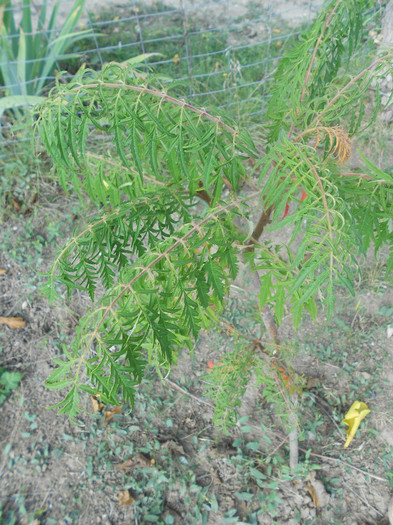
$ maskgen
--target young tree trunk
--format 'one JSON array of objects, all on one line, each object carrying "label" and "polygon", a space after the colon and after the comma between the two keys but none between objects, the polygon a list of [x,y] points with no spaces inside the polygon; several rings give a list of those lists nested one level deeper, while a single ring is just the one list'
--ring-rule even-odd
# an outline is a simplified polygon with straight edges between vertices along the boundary
[{"label": "young tree trunk", "polygon": [[[291,470],[297,468],[299,451],[298,446],[298,418],[295,410],[298,403],[298,394],[294,393],[290,395],[290,400],[293,409],[288,416],[288,423],[290,428],[288,437],[290,457],[289,461]],[[242,400],[239,412],[239,416],[249,415],[250,405],[255,402],[259,393],[259,387],[258,387],[255,374],[253,374]],[[266,339],[279,347],[279,342],[278,331],[272,315],[268,307],[266,305],[261,312],[261,321],[265,327]],[[256,296],[257,296],[260,286],[260,278],[257,271],[253,270],[249,267],[247,271],[251,286]]]}]

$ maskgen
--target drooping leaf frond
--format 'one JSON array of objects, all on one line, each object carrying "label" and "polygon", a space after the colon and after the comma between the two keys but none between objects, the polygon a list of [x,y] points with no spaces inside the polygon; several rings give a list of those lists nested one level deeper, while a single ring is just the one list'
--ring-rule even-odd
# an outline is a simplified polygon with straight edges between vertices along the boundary
[{"label": "drooping leaf frond", "polygon": [[[206,218],[197,223],[191,223],[178,229],[176,235],[157,243],[154,247],[122,270],[116,284],[112,286],[81,324],[71,352],[72,360],[60,365],[61,375],[57,369],[48,380],[49,385],[60,382],[65,386],[72,384],[77,388],[81,380],[80,369],[86,367],[91,380],[104,395],[106,399],[113,399],[120,389],[128,400],[132,401],[134,389],[127,389],[127,377],[136,383],[141,379],[146,363],[142,357],[146,351],[152,363],[158,366],[167,366],[172,363],[174,352],[181,346],[190,346],[202,327],[207,327],[210,321],[215,318],[214,310],[219,311],[228,290],[230,279],[236,277],[236,251],[232,244],[234,237],[231,224],[233,218],[230,212],[233,204],[210,212]],[[73,412],[77,409],[68,398],[63,408]],[[233,259],[233,265],[228,264],[229,259]],[[110,375],[105,375],[107,369]]]},{"label": "drooping leaf frond", "polygon": [[[302,308],[307,308],[310,312],[315,314],[314,298],[317,292],[325,289],[327,309],[331,312],[334,304],[334,289],[337,284],[345,285],[351,289],[351,281],[346,277],[357,249],[354,241],[347,231],[346,222],[349,216],[346,202],[342,199],[334,182],[332,173],[327,164],[321,164],[314,148],[294,143],[282,135],[282,140],[264,157],[260,177],[264,185],[261,191],[261,198],[267,207],[275,204],[270,230],[291,226],[292,234],[285,253],[274,254],[270,251],[256,249],[258,256],[254,261],[255,267],[264,273],[260,302],[261,306],[274,300],[278,321],[282,318],[285,302],[289,299],[292,304],[292,311],[296,322],[300,321]],[[296,211],[282,219],[286,203],[291,200],[296,207]],[[304,199],[300,200],[301,191],[306,195]]]},{"label": "drooping leaf frond", "polygon": [[54,290],[55,279],[61,282],[67,287],[69,293],[77,287],[86,290],[93,301],[98,277],[106,289],[110,288],[118,271],[130,263],[133,257],[141,257],[148,249],[153,249],[158,242],[173,235],[180,221],[185,224],[191,221],[190,205],[178,194],[168,191],[164,188],[159,192],[146,192],[144,196],[133,200],[120,203],[118,207],[107,212],[90,223],[87,228],[73,237],[60,252],[53,265],[49,274],[49,293]]},{"label": "drooping leaf frond", "polygon": [[[118,205],[123,197],[133,198],[142,195],[148,187],[185,186],[192,197],[203,189],[214,203],[218,202],[225,187],[233,191],[238,190],[245,177],[243,160],[250,155],[258,156],[253,143],[245,130],[240,130],[226,119],[209,115],[205,110],[196,108],[170,95],[171,86],[162,84],[156,79],[133,78],[130,82],[130,68],[120,64],[108,64],[99,75],[89,71],[81,71],[69,85],[58,84],[56,94],[41,112],[39,128],[42,139],[56,163],[61,184],[66,189],[69,182],[78,191],[85,190],[92,199],[113,206]],[[88,146],[108,138],[112,146],[104,156],[88,152]]]},{"label": "drooping leaf frond", "polygon": [[[377,74],[387,74],[386,66],[391,70],[391,55],[386,54],[367,62],[366,58],[362,59],[360,71],[353,75],[349,65],[357,62],[353,55],[357,52],[367,29],[367,11],[374,3],[369,0],[332,0],[308,29],[301,35],[299,45],[285,54],[279,65],[271,93],[268,111],[268,115],[271,125],[270,140],[276,140],[281,130],[287,130],[291,136],[296,128],[302,130],[320,125],[327,127],[338,126],[343,119],[350,120],[349,131],[352,134],[359,130],[365,115],[364,109],[369,89]],[[380,109],[380,98],[376,96],[376,107]],[[367,124],[369,125],[375,120],[376,112]],[[340,66],[344,67],[345,72],[339,76]]]}]

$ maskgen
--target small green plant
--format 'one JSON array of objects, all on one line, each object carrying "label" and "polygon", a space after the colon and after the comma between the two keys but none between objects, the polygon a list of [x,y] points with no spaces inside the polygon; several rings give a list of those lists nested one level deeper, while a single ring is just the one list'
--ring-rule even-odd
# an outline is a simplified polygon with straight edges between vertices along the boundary
[{"label": "small green plant", "polygon": [[39,9],[39,14],[36,28],[33,27],[32,3],[28,0],[23,0],[22,13],[20,24],[16,23],[12,0],[3,0],[0,4],[0,80],[3,92],[7,96],[0,101],[0,117],[5,109],[18,107],[37,103],[49,76],[53,73],[56,62],[60,57],[64,58],[64,54],[71,45],[88,35],[89,31],[77,31],[77,24],[81,15],[85,0],[76,0],[67,18],[58,33],[56,26],[60,2],[58,1],[54,4],[49,21],[46,23],[47,9],[47,0],[43,1]]},{"label": "small green plant", "polygon": [[0,407],[6,399],[12,392],[14,389],[18,388],[22,375],[21,373],[8,371],[4,368],[0,366]]},{"label": "small green plant", "polygon": [[[330,317],[334,309],[337,286],[351,290],[357,267],[356,258],[374,244],[376,253],[382,245],[390,246],[387,275],[393,267],[393,234],[389,228],[393,190],[393,176],[376,167],[365,156],[363,172],[348,172],[344,165],[351,152],[351,138],[373,123],[381,106],[376,82],[375,111],[367,121],[364,110],[370,86],[391,67],[392,55],[386,54],[370,60],[352,75],[341,65],[351,62],[351,71],[365,36],[363,27],[371,1],[338,0],[330,3],[295,46],[282,57],[271,89],[263,148],[255,145],[249,133],[225,117],[194,106],[177,96],[177,87],[154,76],[141,75],[126,64],[109,63],[100,73],[82,69],[69,84],[59,84],[39,111],[37,128],[55,164],[62,188],[75,191],[81,199],[91,198],[100,208],[96,218],[72,237],[56,258],[49,275],[47,294],[52,301],[58,296],[58,281],[66,287],[69,295],[75,288],[88,292],[94,305],[81,321],[72,346],[63,346],[64,354],[55,359],[57,367],[47,381],[48,388],[69,390],[55,407],[74,418],[80,409],[80,393],[99,394],[106,403],[120,404],[119,395],[131,403],[148,365],[168,369],[182,347],[192,348],[201,328],[217,326],[240,262],[246,263],[260,322],[265,327],[263,340],[243,336],[244,344],[225,357],[223,366],[212,374],[221,412],[227,397],[229,410],[236,406],[232,393],[240,398],[254,369],[270,400],[284,399],[281,416],[296,427],[296,401],[299,390],[295,374],[286,364],[278,342],[276,329],[288,311],[297,327],[305,313],[315,319],[318,299]],[[274,241],[277,231],[288,232],[287,241]],[[230,396],[224,396],[227,377]]]}]

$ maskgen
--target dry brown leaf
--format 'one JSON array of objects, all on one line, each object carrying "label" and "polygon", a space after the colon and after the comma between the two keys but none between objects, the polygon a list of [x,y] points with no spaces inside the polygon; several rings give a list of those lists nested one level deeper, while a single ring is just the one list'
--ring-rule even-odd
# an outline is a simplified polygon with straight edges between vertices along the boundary
[{"label": "dry brown leaf", "polygon": [[308,478],[307,489],[311,496],[315,506],[318,508],[325,507],[329,502],[330,497],[321,481],[316,479],[315,471],[309,472]]},{"label": "dry brown leaf", "polygon": [[0,267],[0,276],[5,274],[7,271],[6,269],[1,269]]},{"label": "dry brown leaf", "polygon": [[218,470],[219,469],[213,468],[210,470],[211,480],[217,485],[222,485],[223,483],[223,482],[220,477]]},{"label": "dry brown leaf", "polygon": [[129,490],[126,490],[119,492],[117,496],[119,501],[119,504],[122,505],[131,505],[135,501],[131,494]]},{"label": "dry brown leaf", "polygon": [[126,471],[132,468],[134,464],[134,460],[133,459],[129,459],[125,461],[116,465],[117,467],[118,468]]},{"label": "dry brown leaf", "polygon": [[98,399],[96,398],[99,396],[95,396],[91,395],[90,397],[92,404],[94,413],[95,412],[101,412],[104,407],[104,404]]},{"label": "dry brown leaf", "polygon": [[26,321],[21,317],[0,317],[0,324],[4,324],[13,329],[21,328],[25,327],[26,323]]},{"label": "dry brown leaf", "polygon": [[121,406],[116,406],[110,411],[106,411],[104,415],[105,421],[106,423],[110,422],[114,415],[120,413],[123,405],[119,405]]},{"label": "dry brown leaf", "polygon": [[15,197],[12,197],[11,200],[14,207],[14,209],[16,212],[20,212],[21,210],[22,201],[19,199]]},{"label": "dry brown leaf", "polygon": [[155,464],[155,460],[148,457],[141,453],[137,453],[134,457],[131,457],[125,461],[121,463],[117,464],[117,467],[123,470],[129,470],[131,469],[151,467]]},{"label": "dry brown leaf", "polygon": [[305,388],[308,389],[312,389],[316,387],[319,384],[320,380],[321,379],[317,378],[309,377],[311,378],[307,378],[307,382]]},{"label": "dry brown leaf", "polygon": [[135,461],[137,464],[137,466],[138,468],[143,467],[151,467],[155,464],[155,460],[148,457],[141,453],[137,453],[135,457]]},{"label": "dry brown leaf", "polygon": [[322,126],[310,129],[308,132],[317,136],[314,146],[315,149],[327,136],[329,140],[329,149],[328,153],[336,158],[339,163],[342,163],[349,159],[351,155],[351,140],[348,134],[340,127],[327,127]]}]

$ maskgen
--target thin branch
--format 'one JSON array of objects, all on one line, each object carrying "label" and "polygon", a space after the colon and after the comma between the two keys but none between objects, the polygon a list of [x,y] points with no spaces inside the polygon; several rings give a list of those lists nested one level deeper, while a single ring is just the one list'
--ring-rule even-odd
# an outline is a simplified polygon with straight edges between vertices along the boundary
[{"label": "thin branch", "polygon": [[330,107],[332,107],[339,98],[354,84],[359,80],[367,73],[371,71],[376,68],[378,64],[387,60],[388,59],[393,58],[393,54],[389,54],[376,60],[366,68],[348,82],[333,98],[323,109],[315,118],[310,124],[310,128],[316,126],[320,121],[322,117]]},{"label": "thin branch", "polygon": [[[317,52],[323,37],[326,30],[329,26],[334,15],[338,7],[339,7],[343,0],[339,0],[332,10],[329,16],[326,16],[326,20],[313,51],[309,67],[307,71],[305,80],[304,84],[300,98],[300,104],[304,97],[306,90],[310,77],[312,68],[316,59]],[[289,137],[292,135],[290,133]]]},{"label": "thin branch", "polygon": [[[130,171],[136,175],[139,176],[139,172],[137,170],[133,169],[130,168],[111,160],[107,157],[106,157],[88,152],[86,157],[90,157],[100,161],[103,161],[108,164],[128,172]],[[143,178],[155,184],[163,187],[167,187],[169,185],[166,183],[158,180],[143,173]]]},{"label": "thin branch", "polygon": [[381,184],[381,185],[385,185],[388,183],[384,180],[376,180],[372,177],[368,175],[363,173],[349,172],[347,173],[340,173],[339,176],[344,177],[355,177],[361,179],[363,179]]},{"label": "thin branch", "polygon": [[91,88],[104,87],[116,89],[124,89],[129,90],[143,94],[146,93],[155,96],[173,104],[187,109],[215,123],[233,135],[238,135],[238,130],[224,123],[220,117],[215,117],[207,112],[205,109],[199,109],[184,101],[171,96],[164,92],[161,92],[155,89],[144,87],[136,86],[120,83],[110,83],[101,81],[99,82],[77,86],[71,89],[71,91],[79,91],[83,88],[89,89]]},{"label": "thin branch", "polygon": [[204,399],[198,397],[188,392],[184,389],[182,388],[174,382],[173,382],[167,378],[163,377],[164,381],[172,388],[177,390],[183,394],[195,400],[199,403],[205,404],[206,405],[214,409],[215,408],[213,404],[204,400]]},{"label": "thin branch", "polygon": [[[277,352],[278,345],[271,341],[258,339],[259,338],[252,337],[245,334],[239,330],[231,324],[226,321],[221,321],[220,319],[219,323],[224,329],[231,333],[234,333],[250,342],[257,350],[269,357],[273,357]],[[269,350],[269,347],[273,347],[273,350]],[[282,348],[281,344],[279,348]]]},{"label": "thin branch", "polygon": [[357,467],[349,463],[344,461],[339,458],[335,458],[330,456],[321,455],[299,447],[299,450],[303,452],[312,456],[320,458],[325,460],[330,461],[337,463],[340,463],[346,466],[363,474],[363,475],[368,476],[379,481],[381,481],[389,484],[388,480],[379,476],[372,474]]},{"label": "thin branch", "polygon": [[352,489],[350,485],[344,481],[345,486],[361,501],[367,506],[380,516],[384,518],[384,514],[380,512],[377,508],[372,505],[357,492],[356,491]]},{"label": "thin branch", "polygon": [[74,378],[74,383],[79,376],[81,367],[87,353],[90,349],[92,343],[98,336],[99,331],[109,314],[113,311],[115,306],[127,291],[131,289],[134,283],[147,273],[159,262],[163,259],[167,258],[170,253],[196,232],[200,230],[203,225],[213,219],[218,217],[220,214],[237,205],[235,202],[231,202],[226,206],[217,211],[212,213],[200,222],[196,224],[185,234],[162,253],[158,255],[155,259],[139,272],[130,282],[123,284],[123,288],[121,292],[117,294],[109,305],[105,307],[101,319],[97,324],[92,333],[79,360],[76,372]]},{"label": "thin branch", "polygon": [[273,212],[274,206],[270,206],[268,209],[264,209],[258,221],[248,242],[249,246],[244,250],[247,252],[253,251],[258,240],[262,234],[266,225],[269,223],[272,212]]},{"label": "thin branch", "polygon": [[[307,71],[304,83],[299,102],[302,103],[311,74],[312,68],[316,59],[317,52],[318,50],[325,32],[329,25],[337,9],[343,0],[339,0],[332,10],[330,16],[326,15],[326,20],[313,51],[308,70]],[[293,122],[288,135],[289,140],[291,138],[295,125]]]}]

